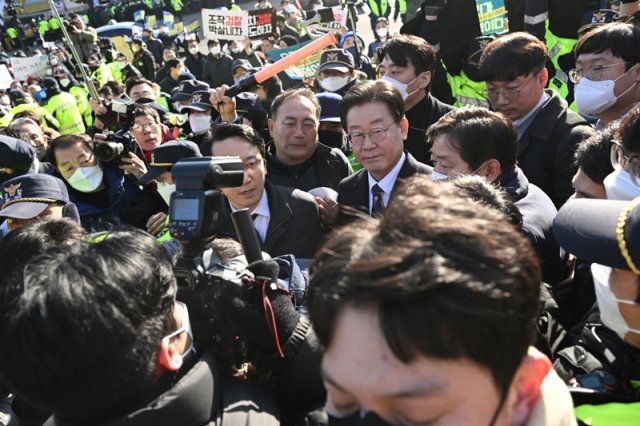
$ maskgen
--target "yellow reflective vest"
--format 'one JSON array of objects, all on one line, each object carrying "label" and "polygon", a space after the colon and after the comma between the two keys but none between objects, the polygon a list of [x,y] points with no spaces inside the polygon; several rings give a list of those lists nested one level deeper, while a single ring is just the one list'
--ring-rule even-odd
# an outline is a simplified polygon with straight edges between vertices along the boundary
[{"label": "yellow reflective vest", "polygon": [[66,92],[62,92],[51,97],[44,108],[56,118],[60,124],[58,131],[63,135],[78,133],[85,133],[85,127],[82,116],[79,112],[77,102],[73,95]]}]

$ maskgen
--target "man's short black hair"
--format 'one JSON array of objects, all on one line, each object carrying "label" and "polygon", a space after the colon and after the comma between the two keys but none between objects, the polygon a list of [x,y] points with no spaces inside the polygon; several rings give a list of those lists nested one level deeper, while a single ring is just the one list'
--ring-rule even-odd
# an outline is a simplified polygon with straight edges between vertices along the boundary
[{"label": "man's short black hair", "polygon": [[265,143],[259,134],[252,127],[245,125],[226,123],[220,123],[213,127],[210,135],[208,134],[204,137],[201,146],[202,152],[207,155],[212,155],[212,149],[214,144],[231,138],[241,138],[257,148],[264,160],[265,157]]},{"label": "man's short black hair", "polygon": [[405,113],[405,109],[404,102],[400,93],[393,85],[387,82],[379,80],[368,80],[357,84],[348,90],[339,105],[339,112],[343,129],[348,129],[347,114],[353,107],[377,102],[384,104],[387,108],[394,123],[400,123]]},{"label": "man's short black hair", "polygon": [[547,48],[543,42],[531,34],[524,32],[517,32],[504,35],[492,41],[485,47],[480,60],[480,75],[484,81],[512,81],[521,76],[526,76],[532,73],[538,73],[544,68],[547,57]]},{"label": "man's short black hair", "polygon": [[505,215],[510,223],[520,230],[522,229],[523,221],[523,216],[513,201],[504,188],[494,185],[481,176],[475,175],[462,175],[450,180],[452,184],[461,191],[466,198],[501,212]]},{"label": "man's short black hair", "polygon": [[616,128],[609,127],[602,132],[596,132],[589,138],[580,142],[576,147],[575,156],[575,164],[576,168],[580,168],[593,182],[602,185],[605,178],[614,171],[610,158],[611,142],[615,137]]},{"label": "man's short black hair", "polygon": [[92,152],[94,152],[94,143],[91,137],[85,134],[70,134],[57,137],[49,142],[46,155],[47,159],[52,165],[57,166],[57,161],[55,157],[55,151],[67,149],[76,144],[81,144]]},{"label": "man's short black hair", "polygon": [[427,136],[431,146],[436,136],[445,135],[449,146],[459,152],[462,159],[474,170],[490,159],[498,160],[503,171],[511,170],[516,165],[517,147],[517,132],[511,121],[503,115],[480,107],[465,107],[448,113],[430,127],[427,131]]},{"label": "man's short black hair", "polygon": [[167,61],[166,62],[167,69],[174,68],[178,67],[177,66],[182,64],[182,63],[179,59],[175,58],[177,59],[171,59]]},{"label": "man's short black hair", "polygon": [[[401,67],[406,67],[410,64],[414,65],[416,77],[423,72],[428,71],[434,73],[436,62],[436,55],[432,46],[423,38],[411,35],[399,34],[396,35],[383,45],[380,54],[380,58],[387,56],[395,64]],[[431,80],[433,81],[433,75]]]},{"label": "man's short black hair", "polygon": [[7,285],[11,292],[3,294],[1,302],[0,337],[4,343],[0,355],[0,365],[12,368],[0,368],[1,380],[11,389],[42,409],[51,411],[61,417],[92,425],[129,412],[148,396],[158,381],[158,353],[162,338],[176,326],[172,314],[177,288],[171,265],[162,248],[151,236],[140,230],[113,230],[100,242],[67,244],[31,259]]},{"label": "man's short black hair", "polygon": [[142,77],[131,77],[125,81],[126,92],[128,96],[130,92],[133,87],[138,85],[141,84],[145,84],[149,85],[153,90],[154,86],[154,83],[147,79]]},{"label": "man's short black hair", "polygon": [[575,52],[576,58],[583,54],[590,54],[601,53],[609,49],[615,57],[620,58],[627,63],[627,71],[632,64],[640,63],[640,29],[636,25],[629,23],[615,22],[599,25],[580,36],[575,47]]},{"label": "man's short black hair", "polygon": [[626,115],[618,127],[616,137],[622,145],[628,155],[631,154],[640,154],[640,107],[636,106],[633,110]]},{"label": "man's short black hair", "polygon": [[534,339],[540,279],[541,275],[537,257],[528,240],[512,226],[505,223],[501,213],[465,199],[450,183],[437,183],[424,176],[416,176],[401,184],[393,203],[388,206],[382,219],[362,219],[333,233],[316,257],[311,269],[310,295],[309,302],[312,324],[321,344],[326,348],[331,346],[337,317],[345,307],[375,309],[378,315],[381,332],[391,351],[402,362],[408,364],[420,356],[441,359],[467,359],[489,370],[498,389],[505,392]]}]

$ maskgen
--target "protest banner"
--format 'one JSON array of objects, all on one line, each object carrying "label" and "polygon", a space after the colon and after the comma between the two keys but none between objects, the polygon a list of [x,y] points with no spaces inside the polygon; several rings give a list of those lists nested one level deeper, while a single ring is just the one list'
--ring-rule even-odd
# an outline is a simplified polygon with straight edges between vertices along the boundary
[{"label": "protest banner", "polygon": [[150,15],[146,17],[145,24],[145,28],[151,29],[156,27],[156,16],[154,15]]},{"label": "protest banner", "polygon": [[175,21],[174,15],[169,12],[165,11],[163,11],[163,24],[167,26],[168,27],[172,27]]},{"label": "protest banner", "polygon": [[203,33],[206,38],[216,38],[220,40],[241,40],[248,32],[247,26],[248,22],[246,11],[230,11],[207,9],[202,9],[202,17]]},{"label": "protest banner", "polygon": [[347,11],[334,6],[333,8],[327,8],[316,10],[307,11],[307,22],[318,20],[314,25],[319,25],[319,28],[326,30],[340,30],[341,26],[346,26]]},{"label": "protest banner", "polygon": [[146,14],[145,10],[137,10],[133,12],[133,20],[136,22],[143,22],[145,18],[145,14]]},{"label": "protest banner", "polygon": [[48,68],[49,63],[47,55],[37,55],[39,56],[25,57],[11,57],[10,59],[11,65],[15,80],[21,81],[25,80],[29,77],[42,77],[46,75],[46,71]]},{"label": "protest banner", "polygon": [[476,7],[480,25],[480,29],[483,36],[496,34],[508,31],[508,18],[504,0],[476,0]]},{"label": "protest banner", "polygon": [[197,19],[195,20],[186,26],[186,30],[189,34],[190,33],[197,31],[200,27],[200,20]]},{"label": "protest banner", "polygon": [[[296,80],[301,80],[314,77],[319,64],[319,62],[322,51],[316,53],[297,63],[293,66],[285,70],[285,72],[289,78]],[[287,56],[293,52],[310,43],[312,41],[309,41],[302,44],[299,44],[285,48],[270,51],[267,54],[274,62],[282,58]]]},{"label": "protest banner", "polygon": [[262,38],[272,33],[275,26],[275,20],[276,14],[275,10],[249,10],[247,18],[247,35],[253,40]]}]

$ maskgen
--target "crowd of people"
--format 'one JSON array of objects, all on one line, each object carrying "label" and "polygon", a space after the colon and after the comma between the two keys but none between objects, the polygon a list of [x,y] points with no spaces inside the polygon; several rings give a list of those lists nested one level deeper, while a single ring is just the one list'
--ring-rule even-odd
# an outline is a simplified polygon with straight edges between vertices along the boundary
[{"label": "crowd of people", "polygon": [[[639,1],[506,1],[509,32],[482,35],[474,0],[425,0],[415,9],[409,1],[369,0],[371,41],[349,26],[335,33],[337,43],[322,50],[313,78],[282,72],[231,97],[230,87],[271,66],[270,50],[299,46],[319,35],[296,4],[283,0],[277,9],[274,32],[260,40],[225,40],[150,28],[130,40],[131,53],[119,51],[78,14],[67,16],[71,42],[82,62],[78,64],[66,45],[47,44],[34,53],[48,56],[47,76],[14,81],[0,98],[0,424],[10,425],[513,425],[518,426],[637,425],[640,415],[640,7]],[[235,159],[243,174],[235,186],[196,175],[217,198],[205,208],[177,207],[177,200],[194,189],[177,170],[187,162],[205,161],[207,157]],[[235,221],[239,210],[248,211],[264,259],[247,259]],[[195,240],[180,240],[174,227],[207,211],[204,228],[214,231]],[[305,4],[307,11],[325,8],[320,0]],[[276,10],[270,2],[260,0],[253,8]],[[404,24],[397,34],[391,32],[390,20]]]}]

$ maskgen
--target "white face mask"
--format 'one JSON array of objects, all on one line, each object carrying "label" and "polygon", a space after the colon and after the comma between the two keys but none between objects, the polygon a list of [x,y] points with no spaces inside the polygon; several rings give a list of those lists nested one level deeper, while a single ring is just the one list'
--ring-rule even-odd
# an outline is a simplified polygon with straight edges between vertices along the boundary
[{"label": "white face mask", "polygon": [[379,80],[385,81],[391,84],[397,88],[400,92],[404,102],[407,98],[422,89],[419,88],[410,93],[407,92],[408,86],[417,80],[417,77],[409,83],[405,84],[385,75]]},{"label": "white face mask", "polygon": [[335,92],[339,90],[349,83],[349,77],[344,77],[332,76],[330,77],[326,77],[320,81],[320,86],[325,90],[331,92]]},{"label": "white face mask", "polygon": [[169,184],[165,182],[157,182],[157,190],[160,195],[163,199],[167,205],[170,205],[170,198],[172,193],[175,192],[176,188],[175,184]]},{"label": "white face mask", "polygon": [[221,51],[220,47],[218,46],[217,46],[210,49],[211,54],[215,55],[219,55]]},{"label": "white face mask", "polygon": [[102,183],[103,175],[103,171],[99,165],[95,165],[97,166],[83,167],[76,169],[72,176],[67,179],[68,183],[75,189],[81,192],[89,193],[97,190]]},{"label": "white face mask", "polygon": [[191,114],[189,118],[190,127],[193,132],[197,134],[203,133],[208,130],[211,126],[211,120],[210,116],[202,115]]},{"label": "white face mask", "polygon": [[614,80],[594,81],[587,78],[583,77],[575,87],[575,98],[576,104],[581,113],[588,115],[594,116],[607,110],[615,104],[619,98],[627,93],[635,86],[636,81],[626,90],[617,97],[614,92],[615,82],[624,76],[628,71],[623,74]]},{"label": "white face mask", "polygon": [[50,65],[52,66],[56,66],[60,63],[59,62],[57,58],[52,58],[50,61]]},{"label": "white face mask", "polygon": [[234,47],[236,48],[232,48],[231,51],[236,54],[241,52],[242,51],[242,47]]},{"label": "white face mask", "polygon": [[388,33],[388,29],[385,27],[380,27],[382,28],[378,28],[375,30],[377,35],[380,37],[385,37]]},{"label": "white face mask", "polygon": [[624,319],[620,310],[619,303],[631,305],[636,305],[636,301],[622,299],[618,299],[611,289],[609,283],[610,276],[612,268],[610,267],[594,263],[591,267],[598,307],[600,311],[602,323],[617,334],[623,341],[625,336],[628,332],[640,334],[640,329],[630,328]]},{"label": "white face mask", "polygon": [[431,180],[434,181],[439,181],[449,179],[449,177],[448,176],[433,170],[431,176]]},{"label": "white face mask", "polygon": [[64,79],[60,79],[60,85],[65,88],[69,86],[70,82],[70,79],[66,78],[62,78]]},{"label": "white face mask", "polygon": [[191,47],[193,48],[189,48],[189,53],[193,55],[197,54],[199,50],[198,47]]},{"label": "white face mask", "polygon": [[607,198],[611,200],[632,200],[640,195],[640,187],[634,184],[630,174],[624,168],[613,172],[605,178],[603,182]]}]

